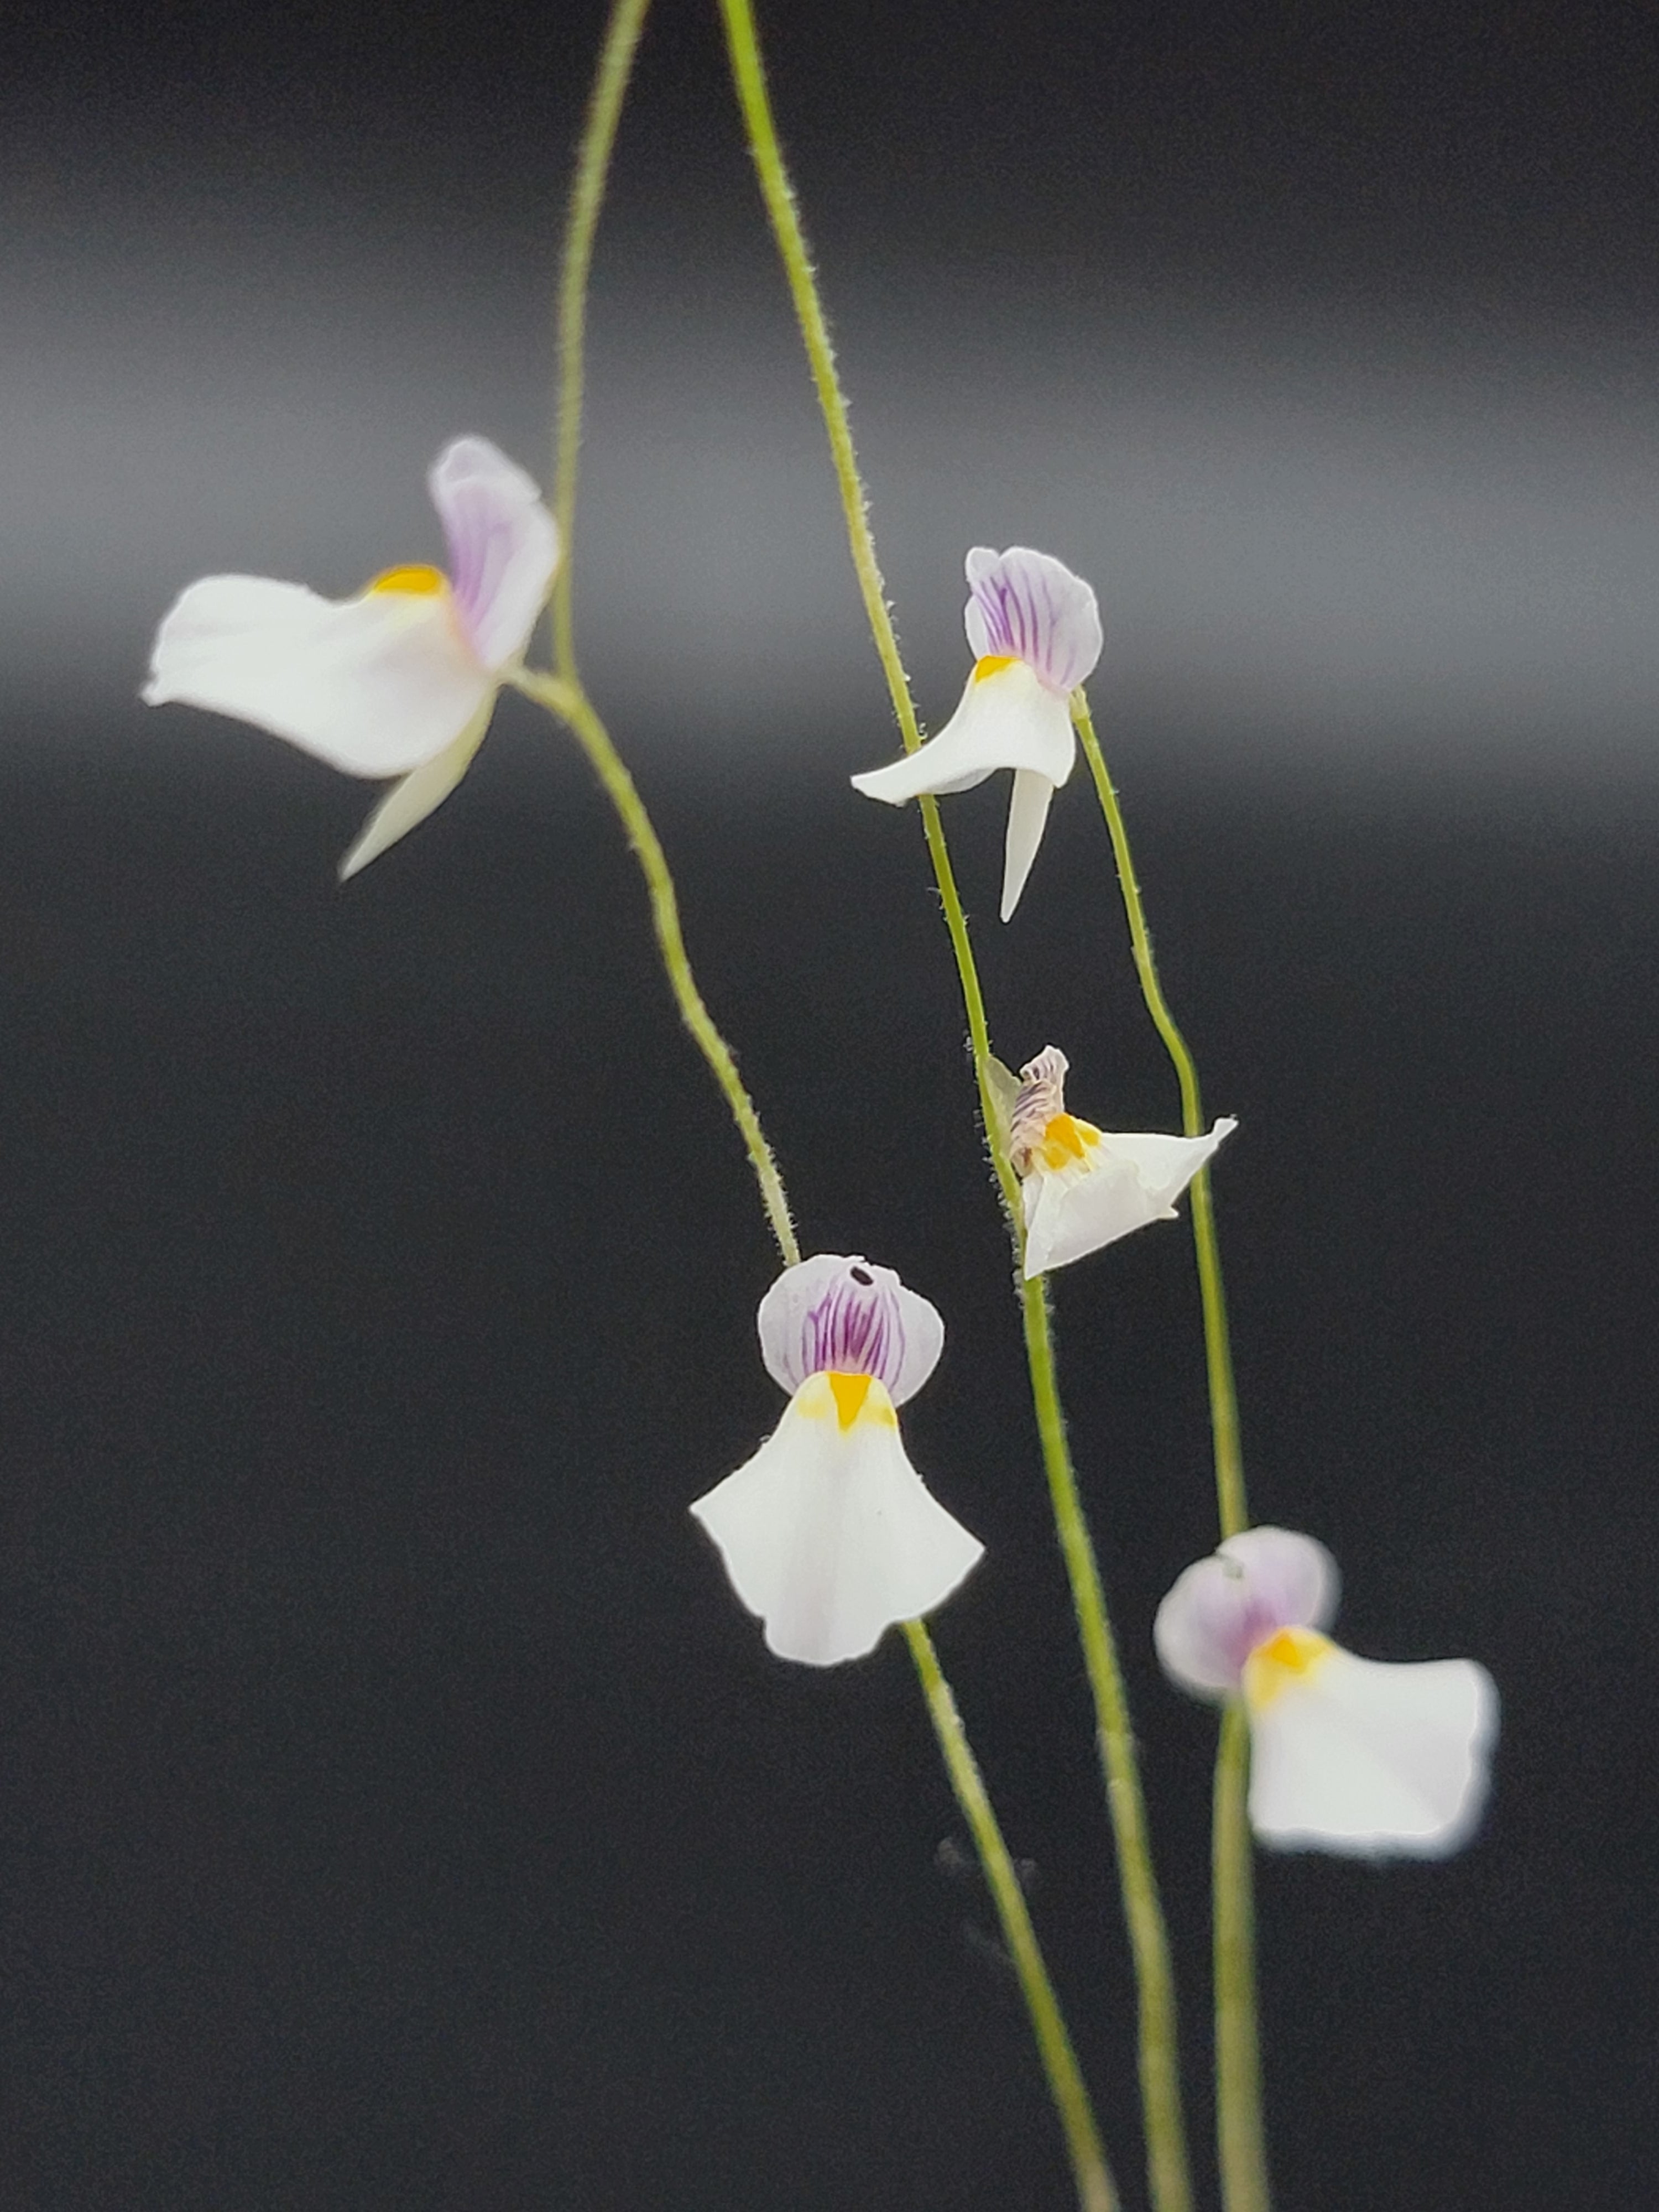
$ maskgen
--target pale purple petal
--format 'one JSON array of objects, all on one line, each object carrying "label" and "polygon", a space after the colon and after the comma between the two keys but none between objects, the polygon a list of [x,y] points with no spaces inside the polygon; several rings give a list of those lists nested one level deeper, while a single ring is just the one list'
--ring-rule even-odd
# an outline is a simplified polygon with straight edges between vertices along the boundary
[{"label": "pale purple petal", "polygon": [[793,1395],[811,1374],[826,1371],[872,1375],[880,1378],[895,1405],[903,1403],[924,1384],[941,1354],[944,1331],[941,1317],[928,1301],[905,1287],[892,1270],[872,1266],[859,1255],[819,1255],[785,1271],[763,1297],[757,1321],[763,1361],[773,1378]]},{"label": "pale purple petal", "polygon": [[1094,589],[1052,556],[1019,546],[998,553],[989,547],[976,547],[966,557],[966,574],[971,593],[965,611],[966,635],[976,658],[1008,655],[1023,659],[1050,690],[1064,696],[1085,680],[1097,663],[1104,642]]},{"label": "pale purple petal", "polygon": [[1154,1625],[1154,1644],[1165,1671],[1181,1686],[1201,1696],[1226,1695],[1238,1689],[1245,1662],[1252,1650],[1283,1627],[1325,1628],[1335,1612],[1340,1588],[1339,1571],[1326,1548],[1305,1534],[1261,1526],[1225,1540],[1216,1553],[1185,1570],[1160,1604]]},{"label": "pale purple petal", "polygon": [[468,435],[448,445],[428,474],[429,491],[444,525],[456,609],[475,651],[485,668],[496,671],[520,657],[549,594],[558,559],[558,531],[532,478],[486,440]]}]

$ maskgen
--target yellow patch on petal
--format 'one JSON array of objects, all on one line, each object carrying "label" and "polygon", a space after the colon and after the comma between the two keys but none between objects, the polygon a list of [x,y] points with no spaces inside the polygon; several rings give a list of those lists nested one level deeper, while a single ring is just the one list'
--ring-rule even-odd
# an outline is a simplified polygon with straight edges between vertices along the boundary
[{"label": "yellow patch on petal", "polygon": [[1088,1150],[1098,1146],[1101,1140],[1100,1133],[1093,1126],[1065,1113],[1052,1117],[1045,1125],[1042,1139],[1036,1153],[1043,1167],[1056,1172],[1068,1165],[1083,1162]]},{"label": "yellow patch on petal", "polygon": [[1307,1677],[1321,1665],[1334,1648],[1327,1638],[1304,1627],[1285,1627],[1279,1631],[1249,1653],[1243,1671],[1243,1687],[1248,1705],[1259,1708],[1268,1705],[1297,1679]]},{"label": "yellow patch on petal", "polygon": [[972,674],[972,680],[976,683],[983,681],[1015,665],[1018,657],[1012,655],[988,655],[980,658],[975,663]]},{"label": "yellow patch on petal", "polygon": [[843,1433],[860,1424],[896,1428],[898,1419],[885,1386],[873,1376],[824,1370],[809,1378],[793,1400],[795,1413],[813,1419],[826,1419],[833,1413]]},{"label": "yellow patch on petal", "polygon": [[849,1430],[858,1419],[864,1408],[873,1378],[867,1375],[830,1371],[826,1379],[834,1399],[840,1426],[844,1431]]},{"label": "yellow patch on petal", "polygon": [[427,564],[410,564],[388,569],[374,578],[367,588],[369,592],[401,593],[419,596],[436,596],[447,591],[447,580],[440,569]]}]

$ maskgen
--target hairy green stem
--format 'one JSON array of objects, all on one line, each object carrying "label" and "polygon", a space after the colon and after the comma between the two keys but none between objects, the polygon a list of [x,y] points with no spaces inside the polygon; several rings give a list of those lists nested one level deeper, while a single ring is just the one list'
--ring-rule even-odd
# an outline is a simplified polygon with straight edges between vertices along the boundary
[{"label": "hairy green stem", "polygon": [[[586,305],[594,239],[619,118],[648,0],[614,0],[581,143],[567,230],[560,298],[561,388],[557,437],[557,509],[563,556],[553,609],[557,674],[520,672],[515,682],[572,728],[617,810],[644,873],[663,963],[682,1013],[738,1123],[780,1251],[787,1266],[800,1258],[781,1176],[731,1053],[706,1010],[685,954],[674,885],[659,840],[631,777],[577,677],[570,580],[583,391]],[[1118,2212],[1118,2203],[1086,2092],[1007,1849],[927,1628],[916,1620],[903,1626],[952,1787],[968,1819],[1027,2004],[1042,2063],[1073,2163],[1082,2212]]]},{"label": "hairy green stem", "polygon": [[[1215,1768],[1212,1840],[1212,1892],[1218,2147],[1225,2212],[1267,2212],[1269,2202],[1261,2078],[1253,1906],[1254,1848],[1246,1811],[1250,1742],[1243,1711],[1234,1704],[1224,1717]],[[1237,1390],[1208,1166],[1191,1184],[1189,1203],[1201,1303],[1218,1516],[1223,1539],[1249,1527]],[[1204,1133],[1204,1115],[1195,1063],[1163,994],[1124,817],[1101,750],[1085,696],[1080,689],[1073,698],[1073,714],[1110,837],[1133,958],[1148,1012],[1173,1064],[1180,1091],[1183,1130],[1190,1137]]]},{"label": "hairy green stem", "polygon": [[616,0],[608,22],[591,94],[568,210],[558,299],[558,349],[560,369],[556,437],[555,511],[562,556],[551,596],[554,657],[558,674],[570,681],[575,677],[573,599],[573,553],[585,387],[586,308],[593,248],[618,123],[650,0]]},{"label": "hairy green stem", "polygon": [[[1224,1538],[1249,1527],[1237,1403],[1208,1166],[1196,1175],[1190,1188],[1190,1214],[1199,1273],[1211,1411],[1218,1514]],[[1149,1013],[1172,1061],[1179,1085],[1184,1134],[1204,1134],[1204,1116],[1195,1064],[1163,995],[1122,811],[1103,758],[1084,693],[1073,694],[1073,714],[1110,836],[1137,974]]]},{"label": "hairy green stem", "polygon": [[[1176,2039],[1174,1979],[1149,1844],[1135,1750],[1097,1561],[1084,1522],[1054,1381],[1048,1312],[1040,1285],[1027,1285],[1024,1297],[1025,1340],[1044,1458],[1094,1703],[1127,1920],[1140,1994],[1140,2065],[1149,2175],[1156,2212],[1189,2212],[1191,2202]],[[794,306],[827,433],[858,584],[905,749],[913,751],[922,741],[869,527],[866,498],[817,282],[773,117],[750,0],[720,0],[735,83],[763,200]],[[957,965],[969,1028],[981,1110],[997,1177],[1018,1247],[1022,1216],[1018,1184],[1000,1139],[989,1074],[990,1047],[983,998],[966,921],[935,799],[925,794],[920,801],[927,846]]]},{"label": "hairy green stem", "polygon": [[1137,1973],[1139,2078],[1146,2124],[1149,2186],[1156,2208],[1191,2206],[1181,2091],[1176,1992],[1153,1864],[1138,1759],[1122,1674],[1066,1435],[1048,1319],[1046,1278],[1023,1284],[1022,1310],[1033,1398],[1055,1526],[1068,1578],[1097,1717],[1097,1743],[1117,1849],[1121,1897]]},{"label": "hairy green stem", "polygon": [[[967,1815],[1024,1994],[1041,2057],[1072,2159],[1082,2212],[1117,2212],[1117,2202],[1087,2096],[1007,1850],[973,1759],[954,1701],[922,1623],[903,1624],[953,1788]],[[575,735],[621,817],[646,879],[662,959],[682,1014],[723,1093],[743,1136],[766,1211],[787,1265],[800,1258],[781,1178],[754,1109],[725,1042],[706,1010],[685,954],[672,880],[654,828],[599,716],[576,683],[521,669],[513,679],[520,689],[563,721]]]},{"label": "hairy green stem", "polygon": [[1225,2212],[1269,2212],[1270,2198],[1263,2125],[1255,1951],[1252,1842],[1247,1809],[1249,1749],[1247,1715],[1237,1698],[1224,1711],[1214,1781],[1212,1837],[1213,1952],[1218,2155]]},{"label": "hairy green stem", "polygon": [[1024,1898],[928,1632],[921,1620],[902,1624],[953,1790],[970,1827],[1022,1990],[1048,2084],[1063,2128],[1083,2212],[1118,2212],[1119,2203],[1086,2089],[1030,1922]]},{"label": "hairy green stem", "polygon": [[675,886],[659,840],[632,779],[600,718],[578,683],[520,668],[510,678],[515,686],[563,721],[576,737],[622,823],[645,879],[658,944],[667,977],[681,1016],[720,1089],[741,1135],[784,1264],[797,1264],[801,1256],[781,1177],[750,1097],[738,1074],[732,1054],[709,1014],[697,986],[684,945]]}]

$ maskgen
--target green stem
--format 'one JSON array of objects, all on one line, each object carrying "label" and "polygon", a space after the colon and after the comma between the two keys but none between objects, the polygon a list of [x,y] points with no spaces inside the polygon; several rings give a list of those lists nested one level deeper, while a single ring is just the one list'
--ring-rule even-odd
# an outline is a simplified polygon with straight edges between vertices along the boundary
[{"label": "green stem", "polygon": [[[914,752],[923,742],[868,521],[868,506],[830,338],[794,194],[777,135],[750,0],[720,0],[735,82],[763,197],[794,307],[824,424],[845,520],[853,567],[904,749]],[[988,1024],[963,906],[935,799],[928,793],[920,802],[928,849],[957,963],[967,1014],[985,1127],[995,1127],[987,1069],[991,1053]],[[1019,1212],[1018,1183],[1000,1153],[995,1161],[1003,1196],[1016,1220]]]},{"label": "green stem", "polygon": [[[1232,1705],[1224,1720],[1215,1768],[1212,1843],[1212,1892],[1218,2146],[1225,2212],[1267,2212],[1269,2201],[1265,2159],[1254,1939],[1253,1844],[1246,1813],[1249,1747],[1243,1711]],[[1201,1300],[1218,1516],[1223,1539],[1249,1526],[1229,1328],[1208,1167],[1204,1168],[1191,1185],[1190,1211]],[[1195,1064],[1163,994],[1123,816],[1082,690],[1073,696],[1073,714],[1110,836],[1135,966],[1148,1012],[1174,1066],[1180,1091],[1184,1133],[1192,1137],[1204,1133],[1204,1115]]]},{"label": "green stem", "polygon": [[1265,2155],[1255,1973],[1251,1838],[1247,1811],[1249,1746],[1247,1717],[1241,1703],[1233,1698],[1224,1711],[1214,1781],[1212,1843],[1214,1974],[1218,2151],[1225,2212],[1269,2212],[1270,2197]]},{"label": "green stem", "polygon": [[[903,1624],[953,1788],[969,1822],[1028,2006],[1039,2052],[1071,2157],[1081,2212],[1118,2212],[1118,2203],[1088,2097],[1012,1866],[950,1690],[924,1625],[915,1620]],[[707,1012],[685,955],[672,879],[653,824],[597,712],[577,684],[521,669],[514,679],[517,687],[563,720],[577,737],[617,810],[645,875],[664,964],[684,1018],[728,1103],[745,1143],[764,1204],[786,1265],[800,1258],[780,1176],[752,1105],[722,1037]]]},{"label": "green stem", "polygon": [[645,878],[655,933],[665,971],[681,1016],[716,1080],[742,1137],[774,1235],[786,1266],[799,1263],[800,1254],[781,1177],[750,1096],[738,1074],[732,1054],[709,1014],[697,987],[684,945],[675,887],[659,840],[631,776],[580,683],[520,669],[510,678],[516,687],[564,721],[577,738],[620,818]]},{"label": "green stem", "polygon": [[[567,229],[560,295],[561,386],[556,457],[557,512],[563,556],[553,601],[556,674],[517,672],[515,684],[567,723],[583,748],[620,817],[645,875],[660,952],[677,1002],[738,1125],[785,1264],[797,1264],[800,1256],[781,1176],[733,1059],[701,999],[684,948],[675,889],[659,842],[636,788],[576,673],[570,579],[583,394],[586,306],[594,240],[617,127],[649,0],[614,0],[579,156]],[[951,1781],[970,1825],[1028,2006],[1044,2069],[1071,2154],[1082,2212],[1118,2212],[1118,2203],[1086,2091],[1004,1841],[927,1631],[919,1620],[903,1624]]]},{"label": "green stem", "polygon": [[1152,1855],[1146,1814],[1127,1694],[1097,1559],[1073,1468],[1056,1377],[1045,1278],[1024,1282],[1022,1300],[1025,1343],[1045,1472],[1097,1716],[1097,1744],[1117,1848],[1121,1889],[1138,1984],[1139,2076],[1146,2134],[1149,2185],[1155,2207],[1189,2209],[1192,2202],[1181,2093],[1176,1990]]},{"label": "green stem", "polygon": [[553,588],[552,613],[555,663],[560,676],[574,681],[576,669],[573,608],[573,552],[585,386],[585,352],[586,308],[593,248],[618,123],[650,0],[616,0],[608,22],[588,106],[567,215],[558,304],[559,391],[556,442],[556,514],[562,556]]},{"label": "green stem", "polygon": [[927,1627],[919,1619],[902,1624],[955,1796],[969,1825],[1021,1987],[1054,2102],[1061,2121],[1082,2212],[1117,2212],[1119,2203],[1085,2084],[1036,1938],[1019,1882]]},{"label": "green stem", "polygon": [[[1148,1842],[1138,1764],[1099,1574],[1079,1501],[1054,1379],[1048,1314],[1040,1285],[1026,1285],[1024,1306],[1026,1346],[1043,1453],[1094,1704],[1126,1914],[1140,1994],[1140,2067],[1149,2174],[1156,2212],[1188,2212],[1192,2200],[1181,2103],[1172,1968]],[[736,87],[761,190],[796,312],[829,441],[858,584],[906,750],[915,750],[921,739],[868,523],[867,501],[811,262],[775,125],[750,0],[720,0]],[[954,954],[969,1028],[982,1117],[1017,1248],[1022,1216],[1018,1182],[1000,1141],[989,1075],[990,1046],[982,991],[936,800],[926,794],[920,802],[927,847]]]},{"label": "green stem", "polygon": [[[1224,1539],[1249,1526],[1244,1483],[1239,1420],[1222,1273],[1207,1165],[1191,1184],[1190,1211],[1200,1291],[1219,1518]],[[1188,1137],[1204,1134],[1205,1123],[1195,1063],[1163,995],[1121,809],[1103,755],[1082,690],[1073,695],[1073,714],[1110,836],[1135,964],[1147,1010],[1175,1067],[1180,1090],[1183,1129]]]}]

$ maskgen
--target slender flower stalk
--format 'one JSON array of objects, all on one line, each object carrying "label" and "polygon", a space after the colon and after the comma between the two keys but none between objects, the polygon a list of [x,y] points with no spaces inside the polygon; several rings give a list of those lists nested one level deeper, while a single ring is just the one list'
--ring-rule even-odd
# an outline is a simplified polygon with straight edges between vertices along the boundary
[{"label": "slender flower stalk", "polygon": [[1268,2212],[1270,2199],[1264,2138],[1255,1952],[1252,1838],[1247,1812],[1249,1756],[1249,1726],[1242,1698],[1234,1696],[1224,1709],[1214,1774],[1212,1826],[1213,1954],[1218,2148],[1225,2212]]},{"label": "slender flower stalk", "polygon": [[1066,2030],[1053,1995],[1024,1898],[948,1684],[942,1674],[928,1630],[920,1620],[902,1624],[955,1794],[975,1838],[1024,1997],[1072,2159],[1082,2212],[1116,2212],[1119,2202],[1105,2159],[1088,2096]]},{"label": "slender flower stalk", "polygon": [[[1173,1972],[1149,1844],[1138,1761],[1101,1578],[1079,1497],[1054,1375],[1048,1309],[1041,1280],[1022,1290],[1024,1336],[1045,1468],[1097,1715],[1097,1734],[1139,1996],[1139,2063],[1149,2178],[1155,2212],[1189,2212],[1192,2198],[1181,2101]],[[921,738],[870,531],[866,495],[821,300],[770,105],[750,0],[720,0],[735,84],[763,200],[794,306],[826,428],[858,583],[906,753],[918,750]],[[991,1048],[981,988],[936,799],[925,793],[919,797],[927,846],[954,953],[969,1033],[983,1122],[1017,1248],[1023,1214],[1018,1184],[1000,1139],[990,1074]]]},{"label": "slender flower stalk", "polygon": [[556,675],[520,671],[516,686],[562,720],[579,741],[622,823],[644,877],[663,964],[680,1013],[733,1115],[754,1172],[770,1227],[786,1267],[798,1264],[801,1256],[780,1173],[729,1047],[707,1010],[686,953],[675,885],[659,840],[629,770],[581,684],[575,655],[572,588],[574,531],[585,386],[586,308],[594,243],[619,122],[650,0],[615,0],[606,27],[580,144],[566,223],[558,299],[559,394],[556,410],[555,512],[563,556],[553,586],[552,621]]},{"label": "slender flower stalk", "polygon": [[555,665],[561,677],[575,681],[572,562],[585,386],[586,307],[593,249],[619,120],[650,0],[617,0],[609,18],[593,83],[568,210],[558,300],[559,383],[556,432],[555,512],[565,557],[553,589],[552,612]]},{"label": "slender flower stalk", "polygon": [[[649,0],[614,0],[577,160],[560,289],[559,346],[562,377],[558,410],[556,508],[565,555],[554,599],[555,675],[520,670],[513,680],[573,731],[619,816],[646,880],[659,950],[678,1006],[738,1125],[771,1229],[787,1266],[799,1265],[800,1255],[781,1175],[733,1058],[702,999],[684,947],[673,879],[656,832],[629,773],[577,676],[571,591],[572,556],[585,367],[586,306],[593,245],[616,132]],[[1080,2212],[1119,2212],[1119,2203],[1086,2090],[1006,1845],[928,1632],[921,1620],[902,1624],[951,1783],[970,1827],[1020,1984],[1073,2168]],[[907,744],[921,743],[912,711]]]},{"label": "slender flower stalk", "polygon": [[[1229,1328],[1209,1175],[1206,1167],[1190,1185],[1191,1218],[1200,1282],[1212,1420],[1218,1515],[1224,1540],[1249,1526]],[[1085,696],[1080,689],[1073,695],[1073,716],[1091,774],[1111,841],[1137,974],[1149,1014],[1174,1066],[1180,1091],[1183,1131],[1190,1138],[1204,1133],[1204,1115],[1195,1063],[1163,995],[1123,815],[1101,750]]]},{"label": "slender flower stalk", "polygon": [[[1212,1838],[1213,1984],[1218,2152],[1225,2212],[1268,2212],[1271,2199],[1266,2156],[1260,2058],[1253,1888],[1254,1849],[1246,1809],[1250,1741],[1243,1709],[1235,1697],[1224,1712],[1215,1766]],[[1190,1210],[1201,1302],[1218,1516],[1224,1540],[1249,1527],[1228,1320],[1208,1169],[1204,1168],[1190,1185]],[[1110,837],[1135,967],[1147,1010],[1173,1064],[1180,1091],[1183,1129],[1191,1137],[1204,1130],[1203,1109],[1195,1063],[1163,994],[1122,811],[1106,765],[1085,694],[1080,688],[1073,696],[1073,714]]]},{"label": "slender flower stalk", "polygon": [[1055,1371],[1046,1277],[1024,1281],[1021,1296],[1025,1346],[1045,1474],[1097,1716],[1097,1738],[1116,1847],[1122,1905],[1137,1973],[1139,1996],[1139,2060],[1149,2183],[1155,2212],[1188,2212],[1192,2201],[1182,2100],[1175,1989],[1127,1695],[1097,1564],[1070,1455]]},{"label": "slender flower stalk", "polygon": [[683,1019],[710,1069],[742,1136],[775,1241],[786,1265],[796,1264],[801,1256],[781,1176],[732,1052],[711,1017],[696,984],[684,945],[674,883],[659,839],[631,776],[599,714],[578,681],[520,669],[508,680],[567,725],[580,744],[620,819],[645,879],[663,965]]}]

